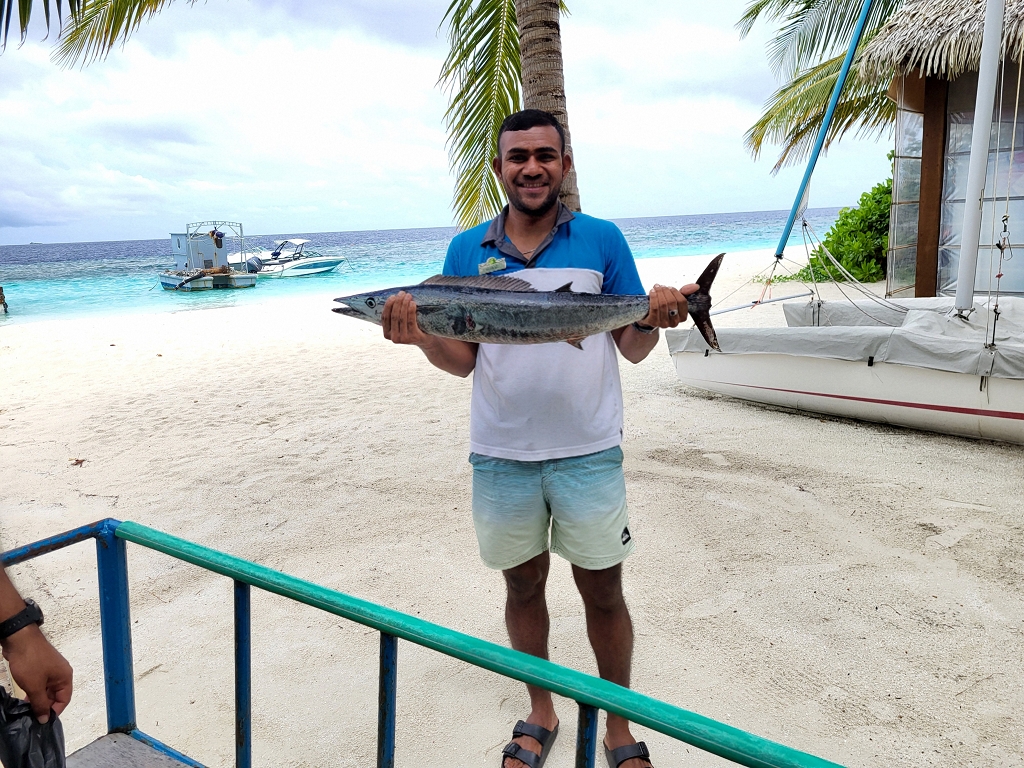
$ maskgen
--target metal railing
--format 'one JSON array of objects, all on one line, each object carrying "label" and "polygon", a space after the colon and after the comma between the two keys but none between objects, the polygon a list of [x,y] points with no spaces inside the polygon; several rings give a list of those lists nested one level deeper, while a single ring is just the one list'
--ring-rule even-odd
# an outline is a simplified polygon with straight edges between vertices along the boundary
[{"label": "metal railing", "polygon": [[396,719],[398,639],[406,640],[507,677],[542,688],[578,702],[579,710],[575,768],[595,768],[599,708],[741,765],[756,768],[839,768],[837,764],[762,738],[601,679],[363,600],[132,522],[108,519],[6,552],[0,558],[4,566],[13,565],[91,538],[96,539],[101,630],[108,731],[126,733],[187,765],[202,768],[201,764],[136,729],[136,722],[126,541],[132,542],[234,579],[234,635],[236,722],[236,768],[252,768],[250,587],[257,587],[380,631],[380,658],[377,768],[394,768]]}]

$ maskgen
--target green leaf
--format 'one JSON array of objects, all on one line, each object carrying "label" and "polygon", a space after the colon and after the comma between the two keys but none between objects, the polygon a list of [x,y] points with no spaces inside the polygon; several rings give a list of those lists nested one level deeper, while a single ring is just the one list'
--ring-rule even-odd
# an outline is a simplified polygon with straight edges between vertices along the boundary
[{"label": "green leaf", "polygon": [[[766,144],[782,145],[782,151],[773,169],[773,174],[783,167],[803,161],[808,157],[822,125],[829,100],[838,78],[844,55],[839,55],[800,73],[789,83],[778,89],[766,103],[764,115],[745,133],[745,145],[756,159]],[[851,131],[858,137],[879,137],[890,133],[894,125],[896,106],[887,96],[888,84],[882,85],[866,82],[859,77],[858,63],[855,58],[826,137],[825,149]]]},{"label": "green leaf", "polygon": [[456,176],[453,204],[459,228],[467,229],[495,216],[504,205],[503,193],[491,169],[491,161],[496,156],[498,131],[505,116],[522,108],[519,40],[514,0],[453,0],[446,13],[450,49],[438,82],[449,95],[450,103],[444,117],[448,134],[447,144],[451,166]]},{"label": "green leaf", "polygon": [[162,10],[171,0],[73,0],[69,4],[74,12],[62,31],[62,42],[53,56],[54,60],[64,66],[84,65],[104,56],[120,41],[122,46],[140,26]]}]

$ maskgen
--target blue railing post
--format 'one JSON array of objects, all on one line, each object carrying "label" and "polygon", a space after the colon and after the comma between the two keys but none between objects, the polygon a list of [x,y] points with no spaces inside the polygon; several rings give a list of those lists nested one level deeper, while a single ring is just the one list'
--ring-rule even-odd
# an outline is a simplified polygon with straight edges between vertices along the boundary
[{"label": "blue railing post", "polygon": [[236,768],[251,768],[252,761],[251,726],[251,598],[249,583],[234,580],[234,612],[235,688],[236,750]]},{"label": "blue railing post", "polygon": [[378,725],[378,768],[394,768],[395,752],[396,704],[397,694],[397,637],[381,631],[380,640],[379,710]]},{"label": "blue railing post", "polygon": [[126,542],[115,536],[117,521],[109,521],[103,526],[96,539],[99,589],[99,600],[108,732],[130,732],[136,728],[136,722]]},{"label": "blue railing post", "polygon": [[598,717],[598,711],[595,707],[579,703],[579,712],[577,734],[577,744],[575,768],[595,768],[597,739]]}]

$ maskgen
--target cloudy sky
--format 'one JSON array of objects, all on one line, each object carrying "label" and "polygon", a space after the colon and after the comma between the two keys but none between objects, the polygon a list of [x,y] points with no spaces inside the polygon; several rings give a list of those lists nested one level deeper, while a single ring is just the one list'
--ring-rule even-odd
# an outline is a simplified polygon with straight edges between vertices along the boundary
[{"label": "cloudy sky", "polygon": [[[25,46],[10,45],[0,58],[0,244],[162,237],[190,221],[215,218],[240,220],[251,233],[329,231],[450,225],[452,178],[449,173],[442,116],[447,102],[435,82],[447,47],[438,26],[449,0],[209,0],[192,5],[179,0],[143,27],[126,46],[82,70],[64,70],[51,62],[52,41],[42,41],[42,26],[33,29]],[[764,58],[765,28],[741,42],[733,27],[745,0],[633,0],[576,0],[562,25],[568,109],[584,210],[604,218],[782,209],[790,205],[801,171],[795,168],[771,177],[774,154],[754,163],[743,147],[741,138],[776,85]],[[887,143],[846,141],[821,162],[812,187],[811,206],[846,206],[887,174]]]}]

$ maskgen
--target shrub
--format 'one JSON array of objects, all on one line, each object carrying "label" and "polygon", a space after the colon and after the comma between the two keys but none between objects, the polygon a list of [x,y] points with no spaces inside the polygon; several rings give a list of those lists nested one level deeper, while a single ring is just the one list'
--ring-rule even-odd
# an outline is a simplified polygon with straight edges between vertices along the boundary
[{"label": "shrub", "polygon": [[[875,282],[885,279],[892,192],[892,178],[878,184],[862,195],[857,206],[840,210],[836,221],[824,237],[823,244],[843,267],[860,282]],[[811,254],[808,264],[796,274],[796,279],[807,281],[813,280],[846,280],[843,276],[817,247]]]}]

